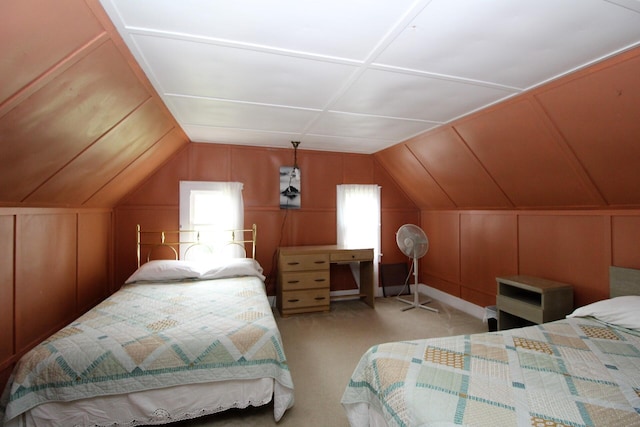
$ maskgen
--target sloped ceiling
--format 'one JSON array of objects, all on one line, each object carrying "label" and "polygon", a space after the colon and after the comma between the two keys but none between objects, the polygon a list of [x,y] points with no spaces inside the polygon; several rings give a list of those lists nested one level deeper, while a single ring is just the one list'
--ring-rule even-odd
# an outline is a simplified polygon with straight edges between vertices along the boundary
[{"label": "sloped ceiling", "polygon": [[640,43],[640,2],[636,0],[609,1],[599,0],[393,0],[341,0],[305,1],[221,0],[101,0],[117,29],[164,101],[192,141],[286,147],[296,139],[307,149],[352,152],[370,154],[596,62]]},{"label": "sloped ceiling", "polygon": [[399,144],[374,154],[421,209],[600,208],[640,207],[640,77],[640,49],[636,49],[591,68],[577,73]]},{"label": "sloped ceiling", "polygon": [[0,2],[0,43],[2,55],[0,62],[0,192],[0,204],[11,206],[45,206],[108,207],[114,204],[188,140],[131,56],[98,1],[69,0],[54,2],[46,0],[11,0]]},{"label": "sloped ceiling", "polygon": [[[632,48],[640,34],[639,0],[544,2],[540,10],[559,4],[566,7],[543,23],[539,10],[512,9],[515,5],[532,6],[531,2],[490,1],[505,12],[497,22],[490,9],[472,9],[483,2],[459,2],[465,14],[438,15],[437,23],[427,12],[442,9],[444,2],[320,2],[313,8],[336,7],[330,30],[325,21],[295,7],[299,3],[279,2],[292,7],[293,14],[273,22],[290,30],[276,41],[257,30],[272,27],[271,20],[254,21],[271,10],[243,8],[247,21],[236,28],[224,13],[218,17],[227,34],[198,33],[204,48],[234,54],[209,58],[209,66],[195,70],[186,67],[186,51],[159,51],[153,61],[172,63],[175,69],[166,75],[176,79],[183,70],[197,87],[206,76],[209,90],[222,87],[240,91],[248,98],[157,90],[162,78],[147,78],[146,63],[133,55],[98,0],[8,0],[0,3],[0,206],[44,206],[113,207],[190,140],[272,146],[302,138],[304,149],[370,152],[421,209],[599,208],[640,206],[640,120],[640,49]],[[285,69],[278,79],[257,75],[259,88],[235,68],[242,55],[274,55],[304,66]],[[324,74],[310,65],[317,64],[321,69],[350,68],[338,91],[327,88]],[[125,38],[143,40],[153,47],[159,33],[127,23]],[[189,124],[169,99],[196,102],[186,109],[201,117]],[[439,41],[427,49],[423,37],[417,54],[405,55],[415,34]],[[250,98],[280,93],[305,105]],[[304,89],[312,86],[319,99],[327,95],[331,102],[311,105]],[[108,8],[136,9],[151,2],[106,3]],[[204,19],[193,22],[194,31],[210,30],[210,21]],[[165,29],[181,23],[184,17],[177,10]],[[163,21],[154,8],[145,19],[147,23]],[[193,43],[193,32],[178,36],[179,43]],[[310,119],[303,127],[297,113]],[[237,3],[221,2],[233,11]],[[299,130],[284,129],[291,121]],[[115,19],[121,31],[125,20]],[[167,40],[177,43],[173,32]]]}]

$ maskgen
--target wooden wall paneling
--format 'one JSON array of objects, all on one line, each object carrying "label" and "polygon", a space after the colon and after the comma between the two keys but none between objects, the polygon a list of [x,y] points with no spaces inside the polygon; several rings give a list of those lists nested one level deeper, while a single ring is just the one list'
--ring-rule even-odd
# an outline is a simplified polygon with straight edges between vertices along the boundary
[{"label": "wooden wall paneling", "polygon": [[514,206],[496,184],[478,160],[451,127],[446,127],[441,130],[416,137],[405,143],[438,184],[452,200],[457,207],[494,208],[506,208]]},{"label": "wooden wall paneling", "polygon": [[[0,215],[0,326],[0,363],[0,367],[4,367],[15,351],[14,344],[14,230],[15,215]],[[0,386],[2,383],[2,378],[0,378]]]},{"label": "wooden wall paneling", "polygon": [[512,213],[486,212],[461,212],[460,217],[460,243],[461,283],[463,288],[473,291],[474,299],[491,302],[482,305],[494,305],[497,291],[496,276],[518,275],[517,216]]},{"label": "wooden wall paneling", "polygon": [[611,265],[620,267],[640,269],[640,213],[634,211],[634,213],[624,213],[614,214],[611,219],[612,223],[612,240],[611,244],[612,248],[612,258]]},{"label": "wooden wall paneling", "polygon": [[374,178],[373,157],[369,155],[350,154],[346,153],[342,155],[343,157],[343,175],[342,184],[374,184],[375,182]]},{"label": "wooden wall paneling", "polygon": [[0,13],[3,30],[0,34],[0,43],[3,47],[3,59],[0,63],[0,75],[8,78],[2,78],[3,83],[0,87],[0,104],[12,95],[46,72],[63,58],[67,57],[104,31],[83,0],[70,0],[59,3],[42,0],[0,1]]},{"label": "wooden wall paneling", "polygon": [[[301,170],[301,205],[302,209],[314,209],[318,208],[335,210],[336,206],[336,186],[343,183],[343,157],[338,153],[298,150],[298,164]],[[293,159],[293,150],[291,150],[292,161]]]},{"label": "wooden wall paneling", "polygon": [[282,246],[315,245],[337,244],[337,222],[335,210],[290,210],[286,219],[290,232],[289,236],[292,240],[287,242]]},{"label": "wooden wall paneling", "polygon": [[504,103],[476,114],[455,124],[455,128],[495,181],[516,207],[574,207],[597,206],[600,200],[594,200],[592,192],[585,189],[583,181],[574,171],[572,162],[566,161],[565,154],[555,136],[538,115],[529,98],[519,98],[515,101]]},{"label": "wooden wall paneling", "polygon": [[415,211],[415,213],[419,213],[419,209],[417,207],[409,197],[405,191],[377,161],[374,161],[374,182],[381,186],[381,206],[383,210],[396,208],[405,209],[411,209]]},{"label": "wooden wall paneling", "polygon": [[400,144],[373,155],[380,164],[380,165],[390,173],[400,188],[405,192],[415,205],[422,209],[448,209],[455,208],[454,203],[419,162],[411,151],[404,144]]},{"label": "wooden wall paneling", "polygon": [[140,206],[152,206],[156,205],[161,206],[178,206],[179,202],[179,180],[189,180],[189,149],[191,144],[186,144],[184,149],[178,152],[165,163],[120,202],[121,205]]},{"label": "wooden wall paneling", "polygon": [[231,163],[231,148],[227,145],[200,143],[190,143],[188,150],[189,155],[188,176],[185,180],[196,181],[230,181],[233,167]]},{"label": "wooden wall paneling", "polygon": [[[124,120],[81,153],[69,164],[53,176],[25,200],[33,204],[51,202],[75,206],[80,205],[124,169],[131,160],[138,157],[170,130],[170,125],[162,110],[150,98]],[[80,181],[84,185],[77,185]]]},{"label": "wooden wall paneling", "polygon": [[610,252],[609,217],[601,214],[557,214],[543,213],[541,214],[523,214],[519,215],[518,232],[519,274],[535,276],[570,284],[574,286],[574,305],[579,306],[608,297],[609,290],[608,279],[609,261],[607,256]]},{"label": "wooden wall paneling", "polygon": [[[434,287],[460,297],[459,285],[460,281],[460,220],[458,212],[445,211],[441,212],[435,211],[426,211],[421,213],[421,226],[429,240],[429,251],[421,260],[421,269],[424,280],[428,277],[440,279],[432,282]],[[443,287],[443,282],[456,285]]]},{"label": "wooden wall paneling", "polygon": [[613,206],[630,205],[638,205],[640,200],[640,182],[638,171],[640,160],[640,148],[638,144],[640,137],[640,122],[637,117],[640,106],[640,80],[637,73],[640,68],[640,51],[636,51],[633,55],[624,56],[625,60],[611,62],[597,72],[583,73],[539,92],[536,97],[573,150],[608,203]]},{"label": "wooden wall paneling", "polygon": [[111,238],[112,220],[111,211],[105,212],[90,212],[78,214],[78,248],[77,257],[78,261],[77,268],[78,281],[77,286],[78,314],[83,313],[98,303],[109,295],[110,285]]},{"label": "wooden wall paneling", "polygon": [[150,95],[141,89],[136,79],[111,42],[105,42],[73,66],[0,118],[0,132],[3,136],[3,142],[0,146],[0,159],[4,159],[3,166],[0,170],[0,181],[13,183],[13,185],[1,187],[0,201],[21,201],[52,175],[62,168],[83,150],[106,132]]},{"label": "wooden wall paneling", "polygon": [[20,352],[45,338],[75,317],[76,311],[76,279],[77,263],[76,213],[44,213],[18,215],[16,221],[15,319],[16,325],[16,351]]},{"label": "wooden wall paneling", "polygon": [[155,171],[175,153],[180,151],[182,147],[189,143],[182,131],[175,128],[165,135],[150,148],[134,160],[116,176],[83,203],[84,207],[92,207],[113,206],[117,205],[120,200],[133,191],[136,186]]},{"label": "wooden wall paneling", "polygon": [[[178,183],[180,179],[236,180],[244,183],[245,225],[256,223],[258,227],[257,257],[268,277],[276,275],[274,257],[278,246],[336,244],[336,185],[343,183],[345,179],[357,180],[373,177],[375,183],[382,186],[383,233],[387,232],[391,239],[387,244],[384,236],[382,250],[403,260],[395,244],[395,230],[405,222],[420,223],[419,210],[381,167],[369,156],[339,153],[298,151],[298,162],[302,172],[303,193],[307,191],[310,202],[306,203],[303,195],[301,209],[284,210],[279,208],[279,167],[293,165],[293,150],[238,146],[226,146],[190,142],[184,150],[176,154],[149,178],[125,198],[115,212],[115,287],[119,286],[135,269],[135,243],[132,231],[137,223],[154,223],[165,228],[173,221],[178,221]],[[267,279],[267,292],[275,292],[275,285]]]},{"label": "wooden wall paneling", "polygon": [[[280,200],[279,192],[280,186],[280,180],[279,171],[281,166],[292,166],[290,159],[291,151],[279,149],[260,149],[244,147],[231,148],[231,180],[244,182],[243,196],[245,208],[260,207],[279,208]],[[304,170],[301,174],[303,182],[306,178]]]}]

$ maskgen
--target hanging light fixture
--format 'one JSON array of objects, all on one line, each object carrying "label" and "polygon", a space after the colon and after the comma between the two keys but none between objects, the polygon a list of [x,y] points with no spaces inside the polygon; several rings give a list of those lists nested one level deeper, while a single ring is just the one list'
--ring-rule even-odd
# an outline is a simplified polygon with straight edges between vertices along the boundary
[{"label": "hanging light fixture", "polygon": [[293,167],[291,172],[291,176],[292,178],[296,178],[299,174],[299,168],[297,162],[297,149],[300,143],[300,141],[291,141],[291,143],[294,149],[294,162]]}]

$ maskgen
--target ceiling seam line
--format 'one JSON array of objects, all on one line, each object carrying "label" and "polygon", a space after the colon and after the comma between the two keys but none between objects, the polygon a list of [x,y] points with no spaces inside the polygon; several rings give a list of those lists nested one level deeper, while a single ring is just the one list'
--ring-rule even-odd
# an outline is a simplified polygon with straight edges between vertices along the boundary
[{"label": "ceiling seam line", "polygon": [[435,184],[446,197],[450,201],[454,208],[460,209],[460,207],[451,197],[444,189],[437,179],[433,176],[426,166],[411,148],[406,142],[404,145],[411,154],[433,181]]},{"label": "ceiling seam line", "polygon": [[516,205],[503,188],[498,183],[494,176],[491,174],[482,161],[478,158],[476,153],[471,148],[455,126],[451,126],[451,129],[459,139],[471,156],[484,172],[489,179],[493,182],[496,187],[503,195],[512,208],[516,208]]},{"label": "ceiling seam line", "polygon": [[167,131],[158,138],[154,143],[141,153],[128,163],[105,183],[86,199],[80,204],[83,205],[90,201],[95,195],[99,193],[121,174],[125,170],[128,168],[148,152],[154,147],[168,135],[176,129],[176,127],[170,127]]}]

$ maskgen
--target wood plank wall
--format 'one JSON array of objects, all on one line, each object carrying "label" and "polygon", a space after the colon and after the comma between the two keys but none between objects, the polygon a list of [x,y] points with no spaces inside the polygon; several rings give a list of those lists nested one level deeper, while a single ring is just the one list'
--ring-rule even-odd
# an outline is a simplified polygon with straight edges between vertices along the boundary
[{"label": "wood plank wall", "polygon": [[28,350],[105,298],[110,293],[112,273],[112,211],[107,209],[27,208],[0,208],[0,325],[0,385],[4,385],[17,359]]},{"label": "wood plank wall", "polygon": [[395,244],[395,230],[404,223],[420,223],[420,212],[406,194],[376,162],[374,156],[331,152],[309,151],[299,148],[298,161],[301,171],[301,209],[288,211],[279,208],[279,167],[293,165],[293,149],[282,149],[215,144],[191,143],[121,202],[115,209],[115,283],[122,283],[135,269],[135,229],[136,223],[147,229],[177,229],[179,225],[179,180],[210,181],[236,181],[244,183],[245,226],[256,223],[258,227],[257,258],[265,270],[268,294],[275,295],[274,255],[278,246],[336,244],[336,184],[377,184],[381,186],[382,220],[382,244],[383,262],[390,263],[405,260]]},{"label": "wood plank wall", "polygon": [[609,297],[609,265],[640,269],[640,210],[634,209],[597,210],[516,210],[494,211],[455,210],[447,211],[421,211],[421,222],[430,239],[430,251],[422,260],[423,280],[433,287],[481,306],[495,305],[496,277],[517,274],[537,276],[574,285],[574,306],[578,306]]}]

